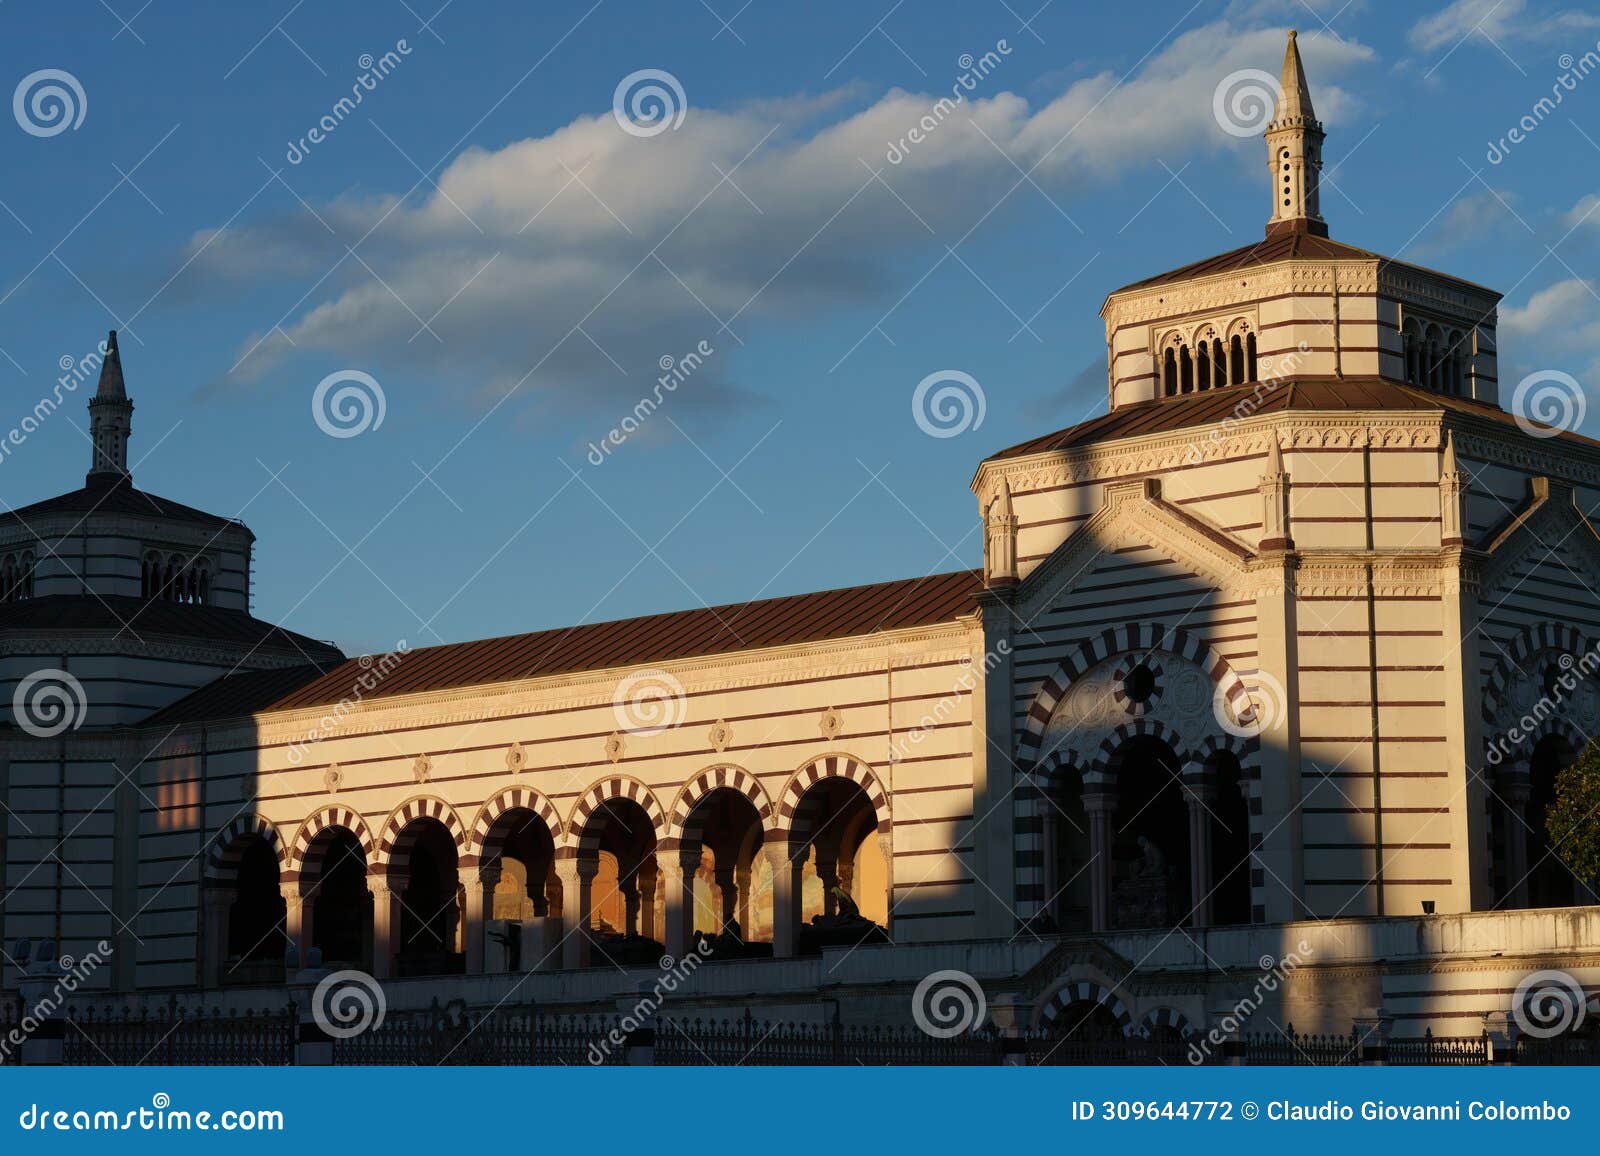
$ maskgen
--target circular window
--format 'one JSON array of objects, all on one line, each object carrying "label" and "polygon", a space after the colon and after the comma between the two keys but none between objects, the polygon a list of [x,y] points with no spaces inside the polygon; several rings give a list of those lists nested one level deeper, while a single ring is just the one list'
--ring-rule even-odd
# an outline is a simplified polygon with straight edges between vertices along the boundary
[{"label": "circular window", "polygon": [[1156,675],[1146,663],[1141,662],[1127,672],[1123,680],[1123,694],[1130,702],[1142,704],[1150,699],[1156,688]]}]

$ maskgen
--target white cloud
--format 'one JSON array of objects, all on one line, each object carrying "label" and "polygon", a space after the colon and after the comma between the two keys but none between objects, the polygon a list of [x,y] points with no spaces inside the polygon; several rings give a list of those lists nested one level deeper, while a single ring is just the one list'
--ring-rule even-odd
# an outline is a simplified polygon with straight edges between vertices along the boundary
[{"label": "white cloud", "polygon": [[1600,194],[1590,193],[1581,198],[1573,208],[1564,215],[1563,223],[1568,229],[1587,228],[1600,229]]},{"label": "white cloud", "polygon": [[[893,90],[865,107],[841,112],[839,95],[726,110],[692,107],[680,129],[646,140],[623,133],[609,111],[495,150],[469,148],[438,176],[438,192],[350,197],[193,238],[192,293],[277,278],[288,284],[287,303],[324,277],[283,319],[267,318],[243,345],[234,379],[252,380],[295,352],[333,353],[373,372],[396,368],[437,378],[445,389],[497,397],[520,381],[592,400],[632,401],[656,377],[658,360],[708,339],[720,352],[692,383],[697,397],[724,405],[738,395],[730,363],[738,340],[720,329],[719,317],[741,336],[772,318],[785,323],[850,302],[891,302],[904,287],[895,262],[952,243],[1005,199],[1021,176],[1000,150],[1058,198],[1098,181],[1224,150],[1262,147],[1224,134],[1212,120],[1212,93],[1225,74],[1246,67],[1277,69],[1285,33],[1216,23],[1185,33],[1127,78],[1107,72],[1078,80],[1039,108],[1004,88],[1006,62],[896,166],[885,163],[886,150],[928,114],[936,97]],[[1332,81],[1374,57],[1359,43],[1316,36],[1301,42],[1323,119],[1347,117],[1354,101]]]},{"label": "white cloud", "polygon": [[1556,11],[1543,15],[1528,12],[1527,0],[1456,0],[1446,8],[1418,21],[1410,30],[1409,41],[1420,51],[1430,53],[1452,49],[1466,40],[1484,37],[1496,41],[1539,41],[1600,27],[1600,16],[1573,10]]},{"label": "white cloud", "polygon": [[1573,374],[1590,390],[1600,390],[1600,297],[1595,283],[1574,278],[1550,284],[1532,294],[1524,306],[1500,308],[1498,335],[1502,363],[1501,402],[1507,404],[1516,380],[1534,370],[1556,369]]}]

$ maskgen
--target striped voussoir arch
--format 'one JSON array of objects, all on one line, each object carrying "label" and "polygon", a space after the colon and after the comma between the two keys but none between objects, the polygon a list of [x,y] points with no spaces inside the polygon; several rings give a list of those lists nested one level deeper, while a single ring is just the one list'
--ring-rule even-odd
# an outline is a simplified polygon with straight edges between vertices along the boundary
[{"label": "striped voussoir arch", "polygon": [[892,828],[892,816],[888,796],[877,777],[866,763],[846,754],[818,756],[804,765],[790,779],[784,789],[778,811],[780,821],[794,834],[796,816],[804,795],[816,783],[829,778],[842,778],[854,782],[864,790],[877,818],[877,832],[888,833]]},{"label": "striped voussoir arch", "polygon": [[495,830],[496,823],[504,816],[519,810],[527,811],[539,817],[546,825],[557,848],[562,844],[562,824],[557,810],[547,798],[533,788],[519,785],[503,789],[488,799],[479,810],[471,832],[469,850],[484,862],[500,857],[506,833]]},{"label": "striped voussoir arch", "polygon": [[1511,682],[1520,675],[1528,672],[1526,663],[1539,653],[1554,650],[1571,657],[1572,665],[1593,667],[1595,660],[1583,661],[1593,647],[1574,627],[1564,623],[1544,622],[1529,626],[1502,648],[1504,652],[1486,680],[1484,699],[1484,718],[1493,723],[1505,705],[1505,694]]},{"label": "striped voussoir arch", "polygon": [[1108,628],[1077,643],[1053,674],[1044,679],[1036,692],[1023,721],[1018,746],[1018,762],[1029,763],[1037,757],[1050,717],[1073,681],[1114,655],[1130,652],[1144,654],[1160,651],[1176,654],[1197,664],[1224,693],[1228,702],[1242,719],[1250,710],[1247,688],[1225,659],[1198,635],[1181,627],[1157,623],[1133,622]]},{"label": "striped voussoir arch", "polygon": [[694,776],[684,785],[673,805],[667,824],[667,835],[663,845],[668,849],[684,844],[697,844],[702,840],[705,815],[697,812],[698,805],[708,796],[720,789],[732,790],[747,799],[757,812],[764,833],[771,830],[776,812],[769,796],[756,777],[734,764],[712,766]]},{"label": "striped voussoir arch", "polygon": [[383,828],[379,848],[379,859],[386,868],[392,866],[396,859],[406,856],[421,833],[419,822],[431,820],[443,826],[454,843],[460,867],[472,866],[476,861],[470,852],[465,830],[453,808],[441,799],[431,796],[420,796],[404,802],[391,813]]},{"label": "striped voussoir arch", "polygon": [[308,866],[320,868],[320,862],[308,862],[308,856],[319,835],[331,829],[348,830],[357,840],[365,856],[369,871],[373,865],[376,852],[376,843],[361,816],[350,808],[330,803],[311,815],[300,827],[289,853],[289,870],[285,873],[286,881],[296,878],[307,870]]},{"label": "striped voussoir arch", "polygon": [[1051,796],[1068,776],[1081,775],[1082,763],[1079,754],[1072,749],[1056,748],[1030,767],[1020,769],[1014,800],[1014,842],[1016,869],[1015,911],[1020,921],[1026,922],[1039,914],[1048,902],[1046,857],[1050,852],[1046,829],[1049,810],[1057,805]]},{"label": "striped voussoir arch", "polygon": [[235,879],[244,853],[252,840],[259,839],[271,848],[277,860],[280,872],[286,867],[287,852],[273,823],[258,815],[251,814],[237,817],[215,836],[208,849],[204,872],[206,879],[231,881]]},{"label": "striped voussoir arch", "polygon": [[1046,998],[1039,1009],[1039,1026],[1069,1030],[1077,1025],[1061,1018],[1068,1008],[1082,1003],[1096,1003],[1107,1009],[1115,1019],[1124,1036],[1131,1035],[1134,1029],[1132,1017],[1122,1000],[1112,991],[1092,981],[1075,981],[1063,985]]},{"label": "striped voussoir arch", "polygon": [[662,809],[653,792],[637,780],[628,777],[614,776],[596,783],[575,805],[564,830],[569,844],[575,841],[578,849],[587,855],[598,853],[603,825],[590,823],[591,816],[605,804],[614,799],[626,799],[636,804],[644,810],[651,824],[658,843],[664,836],[667,826]]},{"label": "striped voussoir arch", "polygon": [[1187,1039],[1196,1034],[1193,1026],[1183,1013],[1175,1009],[1163,1006],[1152,1010],[1145,1015],[1139,1024],[1138,1033],[1148,1039],[1163,1029],[1173,1029],[1182,1039]]},{"label": "striped voussoir arch", "polygon": [[1104,775],[1111,774],[1113,762],[1119,750],[1132,739],[1143,737],[1155,738],[1166,743],[1179,758],[1180,767],[1189,760],[1189,753],[1183,744],[1182,737],[1174,730],[1158,721],[1141,718],[1118,726],[1109,732],[1099,745],[1088,769],[1093,773]]}]

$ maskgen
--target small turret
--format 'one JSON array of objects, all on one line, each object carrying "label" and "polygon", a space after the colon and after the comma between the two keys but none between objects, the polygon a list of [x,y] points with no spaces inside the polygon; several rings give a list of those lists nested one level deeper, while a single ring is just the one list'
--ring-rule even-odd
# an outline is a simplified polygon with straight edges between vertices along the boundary
[{"label": "small turret", "polygon": [[1324,134],[1322,123],[1317,121],[1297,44],[1296,32],[1289,33],[1275,114],[1264,133],[1269,147],[1269,168],[1272,175],[1273,211],[1266,229],[1269,237],[1285,232],[1298,232],[1327,237],[1328,229],[1320,214],[1319,178]]},{"label": "small turret", "polygon": [[127,395],[115,330],[111,330],[101,349],[102,360],[96,393],[89,403],[91,435],[93,446],[91,467],[87,477],[88,484],[128,478],[127,445],[131,432],[131,417],[134,407]]}]

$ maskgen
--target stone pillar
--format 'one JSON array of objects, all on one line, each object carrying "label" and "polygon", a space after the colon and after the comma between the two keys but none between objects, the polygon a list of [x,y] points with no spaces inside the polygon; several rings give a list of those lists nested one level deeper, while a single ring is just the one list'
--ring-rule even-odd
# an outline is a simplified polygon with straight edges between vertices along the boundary
[{"label": "stone pillar", "polygon": [[801,916],[800,905],[800,885],[801,867],[792,860],[789,841],[784,837],[763,844],[763,852],[772,871],[773,929],[773,953],[775,958],[793,956],[797,950]]},{"label": "stone pillar", "polygon": [[462,936],[464,943],[465,971],[469,976],[482,974],[486,971],[488,921],[493,909],[493,892],[500,879],[501,870],[499,866],[483,869],[475,865],[457,868],[465,905],[462,914]]},{"label": "stone pillar", "polygon": [[747,939],[753,938],[755,930],[752,920],[751,895],[752,879],[752,864],[747,864],[736,868],[734,873],[737,896],[737,912],[742,934]]},{"label": "stone pillar", "polygon": [[[395,958],[400,949],[401,899],[405,884],[402,878],[383,878],[372,874],[368,879],[368,890],[372,900],[372,965],[374,978],[386,979],[394,976]],[[309,957],[303,957],[302,966],[308,966]]]},{"label": "stone pillar", "polygon": [[1112,849],[1113,839],[1112,820],[1117,804],[1114,776],[1090,772],[1085,775],[1083,802],[1089,826],[1090,860],[1090,903],[1091,931],[1102,932],[1109,930],[1111,925]]},{"label": "stone pillar", "polygon": [[666,892],[666,924],[665,955],[681,959],[688,949],[694,913],[694,881],[700,858],[697,852],[692,858],[668,852],[658,867],[664,881]]},{"label": "stone pillar", "polygon": [[[895,906],[896,906],[894,845],[892,830],[880,829],[877,834],[880,852],[885,864],[886,878],[886,902],[885,929],[890,939],[893,940]],[[799,884],[797,875],[795,887],[798,916]]]},{"label": "stone pillar", "polygon": [[1027,1066],[1027,1046],[1025,1035],[1030,1016],[1030,1005],[1026,997],[1017,993],[1000,993],[989,1004],[990,1015],[1001,1037],[1001,1064],[1007,1066]]},{"label": "stone pillar", "polygon": [[1506,906],[1516,909],[1527,908],[1529,903],[1528,873],[1528,833],[1527,805],[1531,795],[1531,771],[1528,759],[1520,759],[1502,765],[1500,776],[1500,793],[1506,804],[1507,815],[1503,824],[1506,829],[1505,847],[1506,859]]},{"label": "stone pillar", "polygon": [[725,867],[719,864],[714,871],[719,893],[721,912],[721,926],[717,931],[722,932],[738,919],[738,906],[739,894],[736,878],[736,870],[731,866]]},{"label": "stone pillar", "polygon": [[658,868],[653,858],[641,865],[637,873],[637,887],[640,898],[640,934],[646,939],[660,941],[664,932],[659,918],[658,903],[660,884]]},{"label": "stone pillar", "polygon": [[1214,808],[1216,793],[1215,784],[1202,764],[1192,763],[1185,767],[1182,776],[1184,796],[1188,807],[1190,856],[1189,869],[1191,885],[1191,924],[1199,928],[1212,924],[1212,892],[1216,882],[1212,877],[1212,851]]},{"label": "stone pillar", "polygon": [[201,985],[208,987],[219,987],[223,984],[226,968],[230,910],[236,895],[235,890],[210,880],[203,891],[203,914],[204,966]]},{"label": "stone pillar", "polygon": [[592,880],[598,872],[598,859],[582,862],[575,857],[556,860],[556,871],[562,887],[562,945],[561,960],[563,968],[574,969],[587,966],[589,959],[589,926]]},{"label": "stone pillar", "polygon": [[295,955],[292,965],[286,964],[286,975],[306,966],[311,943],[311,907],[301,892],[299,882],[280,882],[280,893],[285,905],[285,933],[288,945],[294,949]]}]

